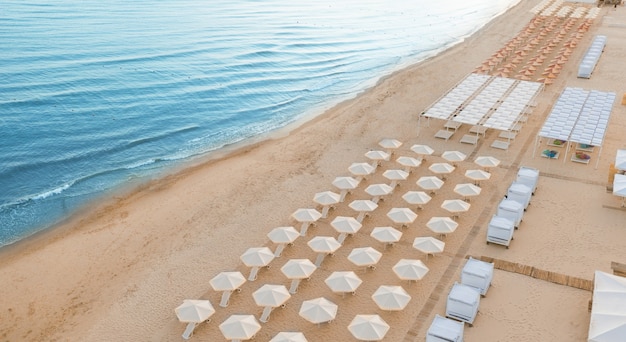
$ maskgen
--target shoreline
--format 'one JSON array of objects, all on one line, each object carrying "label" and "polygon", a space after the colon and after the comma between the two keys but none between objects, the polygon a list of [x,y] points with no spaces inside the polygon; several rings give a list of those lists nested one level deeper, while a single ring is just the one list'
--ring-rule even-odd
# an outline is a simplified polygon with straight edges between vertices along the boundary
[{"label": "shoreline", "polygon": [[[363,161],[362,154],[376,146],[381,138],[394,137],[404,142],[403,152],[413,143],[427,142],[439,152],[449,148],[469,149],[452,141],[444,143],[433,139],[431,132],[442,124],[436,123],[416,137],[417,115],[499,48],[534,16],[528,10],[540,1],[518,3],[460,43],[431,58],[381,78],[375,86],[286,132],[237,149],[230,154],[185,168],[121,199],[105,204],[90,216],[76,219],[49,236],[39,236],[27,245],[27,251],[0,252],[0,272],[7,281],[7,298],[0,299],[0,307],[10,308],[0,312],[0,320],[4,339],[57,340],[179,340],[184,327],[176,320],[173,309],[185,298],[207,298],[217,307],[218,294],[210,290],[209,281],[219,271],[233,269],[248,273],[238,256],[250,246],[271,246],[265,235],[273,227],[294,224],[288,217],[297,207],[312,207],[311,197],[316,191],[331,190],[331,181],[336,176],[347,175],[346,167],[353,161]],[[523,227],[510,250],[485,245],[480,232],[468,251],[474,255],[489,255],[551,269],[566,263],[570,273],[578,272],[576,266],[568,265],[571,241],[559,239],[560,253],[551,253],[552,245],[536,232],[545,226],[567,220],[569,226],[549,231],[551,241],[568,232],[590,239],[583,227],[576,226],[588,203],[577,201],[575,209],[569,210],[576,190],[597,191],[613,149],[621,143],[614,130],[624,124],[619,115],[625,111],[616,104],[607,138],[611,135],[599,170],[531,157],[532,134],[549,110],[548,100],[555,97],[565,84],[584,84],[586,88],[603,89],[595,85],[610,73],[600,67],[591,82],[571,81],[571,73],[565,75],[542,94],[542,104],[510,151],[502,152],[479,146],[471,151],[491,152],[503,161],[503,166],[494,170],[494,182],[484,186],[487,195],[471,202],[480,208],[460,221],[470,226],[480,226],[481,217],[489,210],[519,162],[540,168],[548,175],[538,196],[538,205],[529,209],[528,224]],[[439,284],[449,288],[442,275],[470,235],[467,226],[445,240],[451,251],[428,261],[431,272],[419,286],[410,287],[416,304],[406,315],[385,314],[385,319],[394,322],[391,340],[408,339],[409,332],[422,337],[425,329],[414,322],[421,304],[434,295],[445,297],[435,290]],[[243,296],[239,296],[227,310],[218,310],[211,324],[197,328],[195,339],[221,339],[216,327],[230,310],[260,311],[248,297],[261,283],[285,281],[276,274],[288,257],[306,252],[306,242],[300,239],[270,271],[262,270],[259,281],[247,283]],[[285,325],[304,296],[322,293],[323,279],[332,266],[341,267],[349,248],[337,254],[284,310],[274,313],[259,340]],[[482,326],[492,326],[500,308],[496,289],[486,301],[485,314],[467,336],[482,340],[489,334]],[[301,324],[308,338],[344,338],[347,329],[328,326],[314,328]],[[607,215],[594,205],[593,219],[608,216],[611,235],[605,239],[619,241],[620,212]],[[366,298],[377,277],[384,278],[387,263],[362,276],[368,280],[356,298]],[[612,257],[590,249],[582,272],[608,258],[623,257],[611,245]],[[511,285],[526,286],[537,291],[552,291],[518,277],[501,277],[498,289]],[[385,253],[385,264],[410,250],[410,243],[404,242]],[[352,308],[341,303],[342,317],[333,325],[341,327],[355,310],[371,310],[371,306]],[[420,212],[419,224],[404,231],[412,235],[429,215],[441,215],[436,206]],[[367,226],[387,223],[382,213],[371,218]],[[366,241],[366,233],[350,237],[352,247]],[[609,194],[594,194],[594,200],[607,203],[612,199]],[[314,229],[320,234],[332,232],[325,221]],[[349,209],[341,208],[332,214],[352,215]],[[526,321],[532,321],[533,312],[521,311]],[[384,202],[386,206],[403,203],[396,198]],[[584,315],[573,315],[576,323],[584,322]],[[533,327],[517,324],[514,328],[524,331]],[[443,299],[434,304],[440,314]],[[594,25],[596,30],[604,19],[598,18]],[[602,62],[616,63],[606,55]],[[576,336],[586,327],[577,325]],[[582,302],[580,294],[574,292],[577,302]],[[571,178],[556,180],[551,175]],[[568,68],[573,71],[575,62],[571,61]],[[549,216],[555,208],[560,215]],[[563,192],[567,200],[558,201]]]}]

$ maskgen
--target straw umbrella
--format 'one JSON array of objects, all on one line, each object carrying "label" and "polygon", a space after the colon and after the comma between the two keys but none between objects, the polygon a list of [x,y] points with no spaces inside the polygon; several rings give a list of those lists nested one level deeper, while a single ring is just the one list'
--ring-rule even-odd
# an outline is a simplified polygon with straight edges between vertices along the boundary
[{"label": "straw umbrella", "polygon": [[371,167],[376,168],[383,161],[388,161],[390,158],[390,154],[386,152],[378,150],[370,150],[364,154],[364,156],[372,161]]},{"label": "straw umbrella", "polygon": [[490,179],[491,175],[491,174],[485,171],[481,170],[468,170],[465,172],[465,176],[471,180],[473,180],[475,185],[479,186],[481,181]]},{"label": "straw umbrella", "polygon": [[268,266],[270,262],[275,258],[274,253],[267,247],[254,247],[249,249],[241,255],[240,259],[247,267],[251,267],[251,271],[248,280],[251,281],[255,281],[260,267]]},{"label": "straw umbrella", "polygon": [[237,342],[243,340],[247,340],[252,339],[261,328],[261,326],[253,315],[232,315],[219,326],[220,330],[226,339]]},{"label": "straw umbrella", "polygon": [[336,317],[338,306],[334,303],[330,301],[323,297],[319,297],[314,299],[303,301],[299,311],[299,315],[308,321],[315,324],[319,324],[332,321]]},{"label": "straw umbrella", "polygon": [[292,225],[287,227],[278,227],[271,230],[267,235],[270,240],[277,245],[277,247],[274,253],[275,257],[280,257],[284,248],[287,244],[291,244],[301,235]]},{"label": "straw umbrella", "polygon": [[378,144],[383,148],[387,150],[386,152],[390,155],[392,155],[394,151],[403,145],[403,143],[398,140],[389,138],[386,138],[381,140]]},{"label": "straw umbrella", "polygon": [[314,202],[323,206],[321,214],[321,218],[326,218],[329,210],[333,205],[339,203],[341,198],[340,194],[335,193],[331,191],[320,192],[315,194],[313,200]]},{"label": "straw umbrella", "polygon": [[404,166],[404,171],[408,172],[412,172],[412,168],[415,168],[420,166],[422,161],[415,158],[406,156],[401,156],[396,159],[396,162],[403,166]]},{"label": "straw umbrella", "polygon": [[359,314],[361,315],[356,315],[347,328],[357,340],[366,341],[378,341],[382,340],[390,328],[390,326],[378,315],[367,315]]},{"label": "straw umbrella", "polygon": [[334,253],[341,245],[334,237],[324,236],[316,236],[307,243],[312,250],[318,254],[315,264],[319,268],[326,255]]},{"label": "straw umbrella", "polygon": [[393,187],[389,185],[383,183],[379,184],[372,184],[368,186],[365,190],[365,192],[374,197],[370,200],[375,203],[378,203],[382,196],[390,195],[393,191]]},{"label": "straw umbrella", "polygon": [[413,145],[410,149],[415,153],[422,157],[423,160],[425,156],[434,154],[434,150],[430,147],[426,145],[415,144],[417,145]]},{"label": "straw umbrella", "polygon": [[325,282],[328,287],[335,293],[342,293],[340,294],[350,293],[355,294],[355,292],[362,283],[362,280],[352,271],[334,271],[330,276],[326,278]]},{"label": "straw umbrella", "polygon": [[397,286],[381,285],[374,293],[371,297],[377,305],[381,310],[390,311],[401,311],[407,306],[411,299],[411,297],[401,286]]},{"label": "straw umbrella", "polygon": [[300,232],[301,236],[306,236],[307,228],[308,230],[309,225],[317,221],[322,215],[318,210],[312,209],[300,208],[295,211],[291,216],[297,221],[301,223],[301,230]]},{"label": "straw umbrella", "polygon": [[302,332],[280,332],[274,336],[269,342],[306,342],[308,341]]},{"label": "straw umbrella", "polygon": [[434,194],[436,190],[440,189],[443,185],[444,183],[445,182],[440,179],[434,176],[423,176],[418,179],[416,183],[419,186],[424,190],[429,190],[431,194]]},{"label": "straw umbrella", "polygon": [[222,307],[227,307],[229,302],[230,296],[234,290],[240,291],[240,287],[246,282],[246,279],[241,272],[235,271],[230,272],[222,272],[217,275],[213,278],[209,282],[212,288],[216,291],[223,291],[220,304],[218,304]]},{"label": "straw umbrella", "polygon": [[393,271],[399,279],[404,280],[415,281],[420,280],[427,274],[429,270],[427,266],[420,260],[414,259],[400,259],[392,268]]},{"label": "straw umbrella", "polygon": [[338,216],[331,222],[331,226],[340,234],[337,240],[342,245],[347,235],[355,234],[361,229],[362,225],[359,221],[352,217]]},{"label": "straw umbrella", "polygon": [[482,189],[479,187],[473,184],[469,183],[460,183],[462,184],[457,184],[454,189],[454,192],[462,196],[464,196],[465,201],[469,201],[469,197],[477,196],[480,195]]},{"label": "straw umbrella", "polygon": [[259,321],[264,323],[268,321],[271,313],[274,308],[284,305],[284,304],[291,296],[287,289],[284,285],[279,285],[265,284],[260,288],[253,293],[253,298],[255,302],[258,306],[264,307],[263,312],[259,320]]},{"label": "straw umbrella", "polygon": [[350,208],[358,212],[359,212],[359,214],[357,218],[357,221],[362,222],[364,218],[367,214],[368,213],[376,209],[378,206],[376,203],[370,200],[353,200],[349,205]]},{"label": "straw umbrella", "polygon": [[407,203],[417,205],[417,209],[422,209],[422,206],[427,203],[432,199],[429,195],[422,191],[409,191],[402,196],[402,197]]},{"label": "straw umbrella", "polygon": [[370,235],[372,237],[378,241],[383,243],[385,246],[389,244],[393,244],[399,241],[403,234],[402,232],[392,227],[374,227]]},{"label": "straw umbrella", "polygon": [[414,222],[418,215],[409,208],[391,208],[387,215],[394,223],[399,224],[403,227],[405,227]]},{"label": "straw umbrella", "polygon": [[433,217],[427,222],[426,226],[432,231],[439,234],[443,235],[451,233],[455,231],[458,226],[458,223],[448,217]]},{"label": "straw umbrella", "polygon": [[354,248],[348,256],[348,260],[357,266],[361,267],[370,268],[375,268],[375,266],[379,261],[382,256],[382,253],[371,247],[361,247],[359,248]]},{"label": "straw umbrella", "polygon": [[360,182],[363,179],[367,176],[372,174],[375,172],[376,168],[371,165],[367,163],[361,162],[357,163],[353,163],[349,166],[348,170],[352,173],[352,175],[356,177],[356,180]]},{"label": "straw umbrella", "polygon": [[318,267],[308,259],[291,259],[281,267],[281,271],[287,278],[292,280],[290,288],[288,293],[295,294],[297,291],[297,289],[302,279],[308,279]]},{"label": "straw umbrella", "polygon": [[389,169],[391,170],[386,170],[383,174],[383,176],[391,181],[390,186],[393,190],[398,184],[398,181],[403,181],[407,179],[409,175],[409,173],[403,170],[393,169]]},{"label": "straw umbrella", "polygon": [[432,237],[416,237],[413,243],[413,247],[419,251],[428,255],[429,257],[431,254],[440,253],[444,251],[445,243]]},{"label": "straw umbrella", "polygon": [[447,163],[433,163],[429,168],[429,170],[433,172],[433,173],[440,174],[442,180],[445,180],[445,175],[450,173],[455,170],[455,167]]},{"label": "straw umbrella", "polygon": [[356,189],[360,183],[357,179],[350,177],[337,177],[333,180],[332,185],[341,190],[339,202],[343,202],[346,196],[350,191]]},{"label": "straw umbrella", "polygon": [[463,212],[467,212],[469,209],[471,205],[468,203],[462,200],[455,199],[453,200],[445,200],[440,207],[448,211],[453,214],[453,217],[458,217],[459,214]]}]

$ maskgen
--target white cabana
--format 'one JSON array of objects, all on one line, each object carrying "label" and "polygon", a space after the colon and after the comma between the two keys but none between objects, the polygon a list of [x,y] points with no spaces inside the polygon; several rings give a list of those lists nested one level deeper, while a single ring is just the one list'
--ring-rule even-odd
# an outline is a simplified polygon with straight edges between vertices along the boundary
[{"label": "white cabana", "polygon": [[588,337],[588,342],[623,342],[626,335],[626,278],[599,271],[595,271],[594,286],[591,314]]},{"label": "white cabana", "polygon": [[619,170],[623,170],[622,171],[626,170],[626,149],[618,149],[616,153],[615,164],[614,166]]},{"label": "white cabana", "polygon": [[465,323],[454,320],[446,318],[436,314],[427,332],[426,338],[426,342],[463,342],[464,324]]},{"label": "white cabana", "polygon": [[480,294],[476,288],[466,285],[458,283],[455,283],[449,293],[446,305],[446,317],[450,317],[467,323],[472,326],[477,314],[480,301]]},{"label": "white cabana", "polygon": [[480,294],[484,296],[490,287],[494,271],[494,264],[475,259],[470,257],[463,268],[461,274],[461,283],[467,285],[471,286],[479,290]]},{"label": "white cabana", "polygon": [[[596,169],[598,166],[603,142],[614,102],[616,97],[615,93],[605,92],[594,90],[588,91],[581,88],[574,88],[568,87],[562,92],[545,121],[537,136],[533,153],[534,157],[540,137],[547,139],[549,143],[555,140],[568,142],[565,151],[567,156],[571,144],[577,144],[576,148],[585,150],[598,145],[600,149],[596,163]],[[578,158],[575,152],[570,160],[578,162],[588,163],[590,159]]]},{"label": "white cabana", "polygon": [[614,176],[613,189],[613,193],[614,195],[622,197],[622,207],[626,206],[626,175],[617,174]]},{"label": "white cabana", "polygon": [[534,194],[536,190],[538,185],[539,175],[540,173],[538,169],[526,166],[521,166],[518,171],[517,176],[515,182],[524,184],[528,186],[531,190],[532,194]]},{"label": "white cabana", "polygon": [[518,202],[523,205],[524,209],[526,209],[530,203],[531,198],[532,194],[532,190],[526,185],[521,183],[513,182],[509,187],[507,191],[507,199],[513,200]]},{"label": "white cabana", "polygon": [[511,220],[514,224],[515,228],[519,227],[520,223],[521,223],[524,212],[524,208],[522,204],[517,201],[505,198],[502,199],[497,208],[496,216],[502,217]]},{"label": "white cabana", "polygon": [[493,216],[491,220],[488,225],[487,231],[486,244],[494,243],[506,246],[508,250],[510,242],[513,239],[514,225],[513,221],[509,220],[509,219],[497,216]]}]

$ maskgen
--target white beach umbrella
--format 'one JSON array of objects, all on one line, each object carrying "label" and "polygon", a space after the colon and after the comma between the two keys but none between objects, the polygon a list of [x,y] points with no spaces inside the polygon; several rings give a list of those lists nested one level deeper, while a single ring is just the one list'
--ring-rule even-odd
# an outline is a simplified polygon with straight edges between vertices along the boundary
[{"label": "white beach umbrella", "polygon": [[195,300],[185,299],[182,304],[175,308],[175,312],[180,322],[187,323],[200,323],[205,321],[211,317],[216,311],[208,300]]},{"label": "white beach umbrella", "polygon": [[471,205],[463,200],[454,199],[452,200],[444,200],[441,206],[441,208],[442,208],[448,211],[454,215],[455,217],[459,215],[459,214],[463,212],[467,212],[470,208]]},{"label": "white beach umbrella", "polygon": [[491,168],[496,167],[500,164],[500,160],[490,156],[479,156],[474,160],[475,164],[476,164],[484,168]]},{"label": "white beach umbrella", "polygon": [[374,267],[379,261],[382,256],[382,253],[375,249],[371,247],[359,247],[352,250],[348,256],[348,260],[357,266],[362,267]]},{"label": "white beach umbrella", "polygon": [[257,332],[261,329],[261,326],[253,315],[239,315],[235,314],[228,317],[224,322],[219,325],[220,330],[225,338],[228,340],[235,341],[248,340],[254,337]]},{"label": "white beach umbrella", "polygon": [[316,236],[307,243],[312,250],[318,254],[315,264],[319,268],[321,264],[326,255],[334,253],[341,245],[334,237],[326,236]]},{"label": "white beach umbrella", "polygon": [[384,243],[386,247],[386,245],[395,243],[399,241],[403,233],[395,228],[386,226],[387,227],[374,227],[370,235],[372,237],[378,241]]},{"label": "white beach umbrella", "polygon": [[622,197],[622,206],[625,206],[626,196],[626,175],[617,174],[614,176],[613,189],[613,193],[614,195]]},{"label": "white beach umbrella", "polygon": [[358,220],[353,217],[338,216],[331,222],[331,226],[340,234],[337,240],[342,245],[347,235],[357,233],[361,229],[362,225]]},{"label": "white beach umbrella", "polygon": [[370,200],[353,200],[349,205],[350,208],[358,212],[359,212],[359,214],[357,218],[357,221],[362,222],[366,214],[376,209],[378,206],[376,203]]},{"label": "white beach umbrella", "polygon": [[378,315],[367,315],[361,314],[356,316],[351,322],[348,327],[349,330],[356,339],[362,341],[378,341],[382,340],[390,328],[390,326]]},{"label": "white beach umbrella", "polygon": [[292,282],[289,291],[291,294],[295,294],[301,280],[309,278],[317,268],[315,264],[308,259],[291,259],[281,267],[281,271],[287,278],[292,280]]},{"label": "white beach umbrella", "polygon": [[316,221],[323,216],[318,210],[312,209],[300,208],[295,211],[291,216],[298,222],[302,223],[301,230],[300,232],[301,236],[306,236],[307,229],[310,224]]},{"label": "white beach umbrella", "polygon": [[265,247],[254,247],[250,248],[240,256],[241,261],[248,267],[251,267],[251,272],[248,278],[249,281],[255,281],[259,268],[267,266],[275,257],[273,252],[269,248]]},{"label": "white beach umbrella", "polygon": [[413,243],[413,247],[419,251],[428,255],[433,254],[444,252],[443,251],[445,247],[445,243],[432,237],[416,237]]},{"label": "white beach umbrella", "polygon": [[486,172],[487,171],[472,169],[474,170],[467,170],[465,173],[465,177],[469,178],[475,182],[475,185],[479,185],[480,181],[486,180],[490,179],[491,175],[490,173]]},{"label": "white beach umbrella", "polygon": [[262,322],[267,322],[271,313],[272,309],[280,306],[284,304],[291,296],[287,289],[284,285],[279,285],[265,284],[253,293],[253,298],[257,306],[265,307],[259,320]]},{"label": "white beach umbrella", "polygon": [[427,222],[426,226],[435,233],[441,234],[443,235],[448,234],[453,232],[457,229],[458,223],[448,217],[433,217]]},{"label": "white beach umbrella", "polygon": [[344,201],[347,194],[352,190],[357,188],[360,182],[360,181],[352,177],[343,176],[337,177],[333,180],[332,185],[341,190],[340,195],[340,202]]},{"label": "white beach umbrella", "polygon": [[403,166],[404,166],[404,170],[407,172],[411,172],[413,167],[414,168],[419,167],[421,164],[421,160],[416,159],[416,158],[405,156],[401,156],[396,159],[396,162]]},{"label": "white beach umbrella", "polygon": [[315,324],[319,324],[331,321],[336,317],[338,306],[334,303],[330,301],[323,297],[319,297],[314,299],[303,301],[299,311],[299,315],[310,322]]},{"label": "white beach umbrella", "polygon": [[235,271],[229,272],[222,272],[217,275],[213,278],[209,282],[212,288],[216,291],[223,291],[220,304],[221,307],[227,307],[228,305],[229,299],[232,292],[239,289],[246,281],[246,279],[241,272]]},{"label": "white beach umbrella", "polygon": [[340,194],[335,193],[331,191],[320,192],[315,194],[313,199],[315,203],[322,205],[323,207],[321,214],[322,214],[321,218],[326,218],[329,210],[331,206],[340,202]]},{"label": "white beach umbrella", "polygon": [[367,163],[363,162],[356,162],[358,163],[353,163],[350,165],[348,169],[356,179],[360,182],[364,177],[374,173],[376,169],[371,165]]},{"label": "white beach umbrella", "polygon": [[403,170],[395,169],[389,169],[391,170],[386,170],[383,174],[383,176],[391,181],[390,185],[392,189],[396,187],[398,183],[398,181],[403,181],[407,179],[409,175],[409,173]]},{"label": "white beach umbrella", "polygon": [[463,196],[467,199],[470,197],[476,196],[480,195],[480,194],[482,190],[481,188],[473,184],[469,183],[463,183],[461,184],[457,184],[454,189],[454,192],[462,196]]},{"label": "white beach umbrella", "polygon": [[417,145],[413,145],[410,149],[415,153],[421,156],[432,155],[434,152],[434,150],[430,147],[426,145],[415,144]]},{"label": "white beach umbrella", "polygon": [[378,144],[383,148],[386,149],[388,154],[393,154],[393,151],[397,149],[403,145],[404,144],[400,141],[396,139],[389,138],[385,138],[385,139],[380,140]]},{"label": "white beach umbrella", "polygon": [[392,311],[398,311],[402,310],[407,306],[411,299],[411,297],[401,286],[397,286],[381,285],[374,293],[371,297],[377,305],[381,310]]},{"label": "white beach umbrella", "polygon": [[287,227],[277,227],[271,230],[267,235],[270,240],[277,245],[275,252],[275,257],[279,257],[281,255],[284,248],[286,244],[291,244],[301,235],[292,225]]},{"label": "white beach umbrella", "polygon": [[385,196],[390,194],[393,192],[393,188],[389,185],[385,184],[370,184],[364,191],[373,197],[371,202],[378,203],[379,200],[381,196]]},{"label": "white beach umbrella", "polygon": [[407,191],[402,197],[407,203],[417,205],[418,209],[422,209],[423,205],[428,203],[432,198],[431,196],[430,196],[426,193],[422,191]]},{"label": "white beach umbrella", "polygon": [[346,293],[354,293],[362,283],[362,280],[352,271],[334,271],[330,276],[326,278],[325,283],[333,292],[345,294]]},{"label": "white beach umbrella", "polygon": [[390,158],[390,154],[386,152],[378,150],[370,150],[364,154],[366,158],[372,160],[372,164],[371,164],[375,169],[377,166],[382,161],[388,161]]},{"label": "white beach umbrella", "polygon": [[445,179],[445,174],[449,174],[455,170],[455,167],[447,163],[434,163],[430,165],[429,170],[434,173],[442,175],[442,179]]},{"label": "white beach umbrella", "polygon": [[439,189],[443,186],[444,182],[440,179],[434,176],[422,176],[424,177],[420,177],[417,181],[416,184],[424,190],[428,190],[432,193]]},{"label": "white beach umbrella", "polygon": [[418,215],[409,208],[391,208],[387,215],[394,223],[401,224],[402,227],[408,226],[410,223],[414,222]]},{"label": "white beach umbrella", "polygon": [[306,342],[308,341],[305,337],[303,333],[299,332],[280,332],[274,336],[269,342]]},{"label": "white beach umbrella", "polygon": [[442,154],[442,158],[449,162],[450,162],[454,163],[463,161],[467,158],[466,154],[463,153],[459,151],[444,151]]},{"label": "white beach umbrella", "polygon": [[427,266],[420,260],[414,259],[400,259],[392,268],[397,277],[402,280],[406,280],[413,281],[420,280],[427,274],[429,270]]}]

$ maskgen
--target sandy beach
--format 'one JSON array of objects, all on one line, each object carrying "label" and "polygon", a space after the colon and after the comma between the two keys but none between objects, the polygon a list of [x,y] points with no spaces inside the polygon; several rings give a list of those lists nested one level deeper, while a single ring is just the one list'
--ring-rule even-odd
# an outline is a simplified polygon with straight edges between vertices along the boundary
[{"label": "sandy beach", "polygon": [[[264,284],[290,285],[280,269],[291,258],[307,258],[314,262],[317,254],[306,245],[313,236],[338,236],[330,223],[337,216],[358,216],[348,205],[352,200],[372,198],[364,191],[368,184],[389,183],[382,170],[401,168],[394,160],[399,156],[418,156],[409,149],[414,144],[427,144],[435,150],[363,222],[363,227],[330,256],[282,307],[275,309],[254,340],[267,342],[280,331],[302,331],[309,341],[355,341],[347,327],[357,314],[379,314],[391,327],[385,341],[423,341],[435,314],[444,315],[448,290],[457,281],[467,256],[496,258],[591,281],[595,269],[611,273],[611,261],[626,263],[624,219],[626,215],[619,198],[607,191],[609,169],[617,149],[625,148],[626,106],[620,105],[626,77],[621,69],[626,52],[626,7],[602,7],[580,39],[557,77],[539,95],[532,113],[507,150],[489,147],[500,132],[490,129],[477,145],[461,144],[458,139],[469,129],[463,126],[450,141],[433,138],[444,122],[435,119],[418,127],[418,115],[520,33],[536,16],[531,10],[540,0],[522,1],[462,43],[436,57],[390,75],[373,88],[311,120],[283,130],[263,140],[205,159],[134,191],[111,198],[77,215],[55,229],[0,250],[0,278],[4,284],[0,301],[0,341],[179,341],[186,324],[178,322],[173,310],[185,299],[209,299],[216,310],[210,321],[197,326],[192,341],[223,341],[218,325],[234,314],[251,314],[259,318],[263,309],[256,305],[251,294]],[[497,269],[487,296],[481,299],[479,314],[472,328],[465,327],[465,341],[587,341],[591,292]],[[275,247],[266,234],[278,226],[301,226],[290,217],[297,208],[321,208],[312,201],[314,194],[332,189],[334,177],[349,176],[348,167],[352,162],[368,162],[365,152],[380,149],[378,142],[385,137],[404,142],[389,161],[383,161],[375,174],[369,177],[313,227],[258,274],[258,279],[246,282],[225,309],[218,306],[222,294],[212,290],[209,281],[222,271],[239,271],[246,276],[251,272],[239,259],[249,247]],[[602,150],[595,148],[589,165],[539,157],[547,141],[535,138],[559,95],[566,86],[617,93]],[[425,226],[430,217],[450,216],[440,205],[444,199],[460,198],[453,190],[455,184],[468,182],[464,171],[479,168],[472,161],[483,154],[501,160],[488,181],[481,182],[482,193],[471,200],[471,209],[458,217],[459,228],[444,238],[445,251],[430,258],[411,247],[415,236],[437,236]],[[541,172],[538,189],[509,248],[485,243],[487,224],[521,165],[536,168]],[[409,190],[420,190],[416,183],[420,177],[432,175],[427,166],[445,160],[440,156],[446,150],[458,150],[468,155],[445,180],[445,184],[421,210],[407,204],[401,196]],[[380,285],[400,285],[413,297],[403,312],[381,311],[370,297]],[[315,325],[297,315],[303,301],[323,296],[339,306],[337,316],[331,323]],[[590,79],[577,78],[578,64],[595,35],[607,35],[607,46]],[[353,271],[364,281],[354,294],[334,294],[323,281],[335,271]],[[391,269],[401,258],[421,259],[430,270],[422,280],[411,283],[398,279]],[[371,246],[384,254],[373,271],[356,266],[347,259],[354,248]],[[393,226],[404,232],[400,241],[389,248],[369,236],[374,227]],[[393,223],[385,214],[392,208],[410,206],[419,216],[405,229]],[[589,4],[566,3],[572,6],[595,7]]]}]

